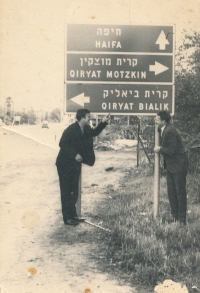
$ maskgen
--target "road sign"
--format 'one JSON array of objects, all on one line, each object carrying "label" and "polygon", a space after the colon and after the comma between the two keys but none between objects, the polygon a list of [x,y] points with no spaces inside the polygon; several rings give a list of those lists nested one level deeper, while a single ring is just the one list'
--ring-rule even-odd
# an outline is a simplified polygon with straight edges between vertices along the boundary
[{"label": "road sign", "polygon": [[138,85],[122,84],[123,85],[115,84],[68,84],[67,87],[67,109],[71,109],[71,112],[76,112],[79,108],[83,107],[89,109],[92,113],[96,113],[100,114],[110,112],[116,114],[123,113],[123,115],[127,115],[134,114],[141,115],[141,113],[144,115],[150,114],[151,115],[160,110],[168,110],[173,113],[173,102],[174,90],[171,85],[150,85],[142,84]]},{"label": "road sign", "polygon": [[66,93],[66,109],[68,113],[73,113],[79,108],[84,107],[95,113],[101,114],[109,112],[119,115],[128,115],[132,114],[143,115],[154,115],[160,110],[169,110],[173,115],[174,111],[174,32],[174,26],[128,26],[124,25],[120,26],[114,25],[67,25],[67,35],[65,73]]},{"label": "road sign", "polygon": [[130,25],[91,25],[67,24],[67,50],[79,52],[84,51],[91,51],[95,52],[99,51],[122,52],[134,52],[165,53],[173,53],[174,26],[142,26],[138,25],[134,26]]},{"label": "road sign", "polygon": [[141,82],[157,82],[155,83],[164,82],[172,82],[173,76],[173,60],[172,56],[140,55],[130,55],[118,54],[114,55],[104,54],[73,54],[67,53],[67,70],[66,75],[68,81],[96,81],[100,82],[105,81],[110,81]]}]

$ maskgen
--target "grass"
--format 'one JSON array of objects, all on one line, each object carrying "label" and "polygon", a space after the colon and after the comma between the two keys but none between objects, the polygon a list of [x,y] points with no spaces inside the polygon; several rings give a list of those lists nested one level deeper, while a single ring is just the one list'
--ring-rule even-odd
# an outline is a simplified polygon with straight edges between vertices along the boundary
[{"label": "grass", "polygon": [[[138,169],[135,168],[126,170],[124,179],[119,190],[109,204],[109,210],[104,224],[111,230],[107,243],[107,255],[110,265],[114,265],[119,270],[129,276],[129,281],[135,284],[140,284],[154,286],[165,279],[169,279],[186,284],[189,290],[194,286],[200,287],[200,224],[200,205],[188,199],[188,221],[187,225],[183,227],[176,223],[170,223],[171,217],[168,200],[166,192],[166,178],[162,176],[161,181],[159,211],[159,219],[153,220],[153,172],[151,168],[142,166]],[[188,190],[190,186],[190,182],[188,182]]]}]

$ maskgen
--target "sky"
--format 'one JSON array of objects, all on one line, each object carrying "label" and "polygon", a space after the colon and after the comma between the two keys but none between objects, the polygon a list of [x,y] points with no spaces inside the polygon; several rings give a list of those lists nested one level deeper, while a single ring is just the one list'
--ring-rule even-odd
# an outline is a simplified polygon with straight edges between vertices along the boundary
[{"label": "sky", "polygon": [[183,30],[192,31],[200,31],[200,0],[170,0],[166,1],[162,0],[157,1],[147,0],[60,0],[53,1],[44,0],[0,0],[0,105],[3,106],[7,97],[11,97],[14,102],[16,110],[27,109],[31,107],[35,110],[51,111],[54,107],[63,109],[64,97],[64,52],[65,28],[67,23],[72,24],[101,24],[136,25],[176,25],[176,47],[182,44],[184,37]]}]

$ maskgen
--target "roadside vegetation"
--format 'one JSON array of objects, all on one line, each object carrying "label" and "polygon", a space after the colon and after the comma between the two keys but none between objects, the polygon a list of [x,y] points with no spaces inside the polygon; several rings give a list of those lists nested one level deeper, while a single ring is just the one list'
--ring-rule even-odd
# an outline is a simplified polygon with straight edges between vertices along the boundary
[{"label": "roadside vegetation", "polygon": [[[188,221],[186,226],[180,226],[180,224],[172,222],[167,195],[166,186],[166,179],[164,175],[161,179],[159,214],[158,220],[153,220],[153,171],[152,166],[148,165],[137,168],[126,170],[124,179],[119,190],[114,195],[110,202],[106,218],[104,224],[111,232],[108,236],[106,247],[106,253],[109,264],[128,276],[128,280],[134,284],[146,285],[154,287],[158,283],[168,279],[185,284],[189,290],[194,286],[200,287],[200,219],[200,204],[195,201],[192,194],[188,194]],[[189,177],[187,188],[191,188],[190,184],[193,184]]]}]

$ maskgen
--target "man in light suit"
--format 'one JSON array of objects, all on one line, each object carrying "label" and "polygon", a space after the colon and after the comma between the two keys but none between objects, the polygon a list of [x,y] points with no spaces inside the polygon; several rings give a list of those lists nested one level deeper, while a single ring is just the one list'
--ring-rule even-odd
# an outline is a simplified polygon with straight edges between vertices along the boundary
[{"label": "man in light suit", "polygon": [[186,194],[186,179],[188,168],[188,160],[186,152],[183,145],[181,136],[175,128],[170,122],[171,118],[170,113],[166,111],[160,111],[155,118],[155,122],[161,130],[161,141],[160,146],[156,146],[153,152],[162,154],[164,157],[164,166],[167,171],[167,185],[169,201],[173,218],[175,222],[179,221],[179,223],[186,224],[187,199]]},{"label": "man in light suit", "polygon": [[83,220],[77,216],[75,204],[76,204],[78,197],[78,186],[79,178],[81,170],[81,163],[93,166],[95,162],[95,156],[93,148],[93,137],[98,135],[106,126],[109,118],[109,115],[103,117],[102,121],[96,128],[92,129],[89,124],[90,118],[90,111],[86,109],[78,109],[76,116],[77,121],[69,126],[63,133],[59,143],[60,149],[59,153],[57,157],[56,164],[59,177],[61,197],[63,220],[66,225],[76,225]]}]

